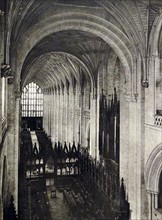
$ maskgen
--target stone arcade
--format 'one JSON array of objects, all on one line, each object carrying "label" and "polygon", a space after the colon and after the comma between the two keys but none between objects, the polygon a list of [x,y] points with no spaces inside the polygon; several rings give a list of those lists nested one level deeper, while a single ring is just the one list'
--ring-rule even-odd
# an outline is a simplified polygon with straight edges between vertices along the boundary
[{"label": "stone arcade", "polygon": [[[48,198],[50,202],[40,203],[36,210],[42,207],[50,213],[48,204],[57,201],[57,195],[63,195],[68,209],[71,213],[71,220],[78,215],[74,209],[80,210],[78,219],[84,218],[95,219],[98,215],[104,219],[126,219],[143,220],[162,219],[162,66],[161,62],[162,52],[162,0],[34,0],[0,0],[0,70],[1,74],[0,87],[0,116],[1,120],[0,133],[0,219],[23,218],[23,211],[28,216],[27,220],[39,218],[33,216],[34,210],[31,191],[35,193],[34,202],[41,194],[44,201]],[[52,186],[52,197],[56,197],[50,200],[47,193],[50,186]],[[22,207],[23,194],[26,207]],[[81,206],[87,207],[83,213]],[[43,188],[39,190],[40,182]]]}]

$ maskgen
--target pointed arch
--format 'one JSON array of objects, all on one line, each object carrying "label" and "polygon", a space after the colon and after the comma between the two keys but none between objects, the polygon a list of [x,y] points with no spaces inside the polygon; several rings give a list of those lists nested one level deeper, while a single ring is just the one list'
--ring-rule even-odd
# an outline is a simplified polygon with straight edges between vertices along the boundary
[{"label": "pointed arch", "polygon": [[[64,13],[57,15],[55,15],[41,21],[32,27],[24,34],[16,48],[17,54],[14,58],[13,63],[13,68],[15,73],[17,73],[16,78],[16,83],[18,87],[19,84],[22,67],[26,57],[32,48],[42,39],[50,34],[65,30],[79,30],[89,32],[94,34],[98,36],[104,40],[108,45],[110,45],[117,54],[122,63],[125,70],[126,80],[127,86],[127,93],[132,94],[132,90],[131,86],[133,66],[133,52],[132,47],[129,40],[123,32],[109,22],[103,19],[93,15],[81,13],[76,13]],[[92,88],[95,82],[93,74],[89,76],[91,78]]]},{"label": "pointed arch", "polygon": [[147,191],[152,192],[158,193],[159,191],[159,182],[160,174],[162,170],[161,156],[162,154],[162,143],[160,144],[154,148],[154,149],[151,153],[147,161],[145,169],[145,177],[146,187]]},{"label": "pointed arch", "polygon": [[162,13],[156,17],[152,26],[152,29],[150,34],[149,45],[149,50],[150,48],[149,52],[148,50],[150,57],[153,56],[157,56],[158,54],[158,47],[159,39],[161,31],[162,25]]}]

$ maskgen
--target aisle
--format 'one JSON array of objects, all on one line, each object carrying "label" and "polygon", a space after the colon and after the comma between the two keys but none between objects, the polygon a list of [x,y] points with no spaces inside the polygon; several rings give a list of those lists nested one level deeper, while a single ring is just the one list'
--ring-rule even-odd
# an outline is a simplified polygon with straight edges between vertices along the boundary
[{"label": "aisle", "polygon": [[39,144],[36,133],[34,132],[36,131],[30,131],[31,138],[33,147],[34,149],[35,143],[38,151],[39,153]]},{"label": "aisle", "polygon": [[63,200],[63,193],[58,191],[58,189],[56,193],[56,198],[51,198],[51,192],[50,187],[46,187],[47,191],[47,194],[49,202],[49,207],[52,218],[52,220],[72,220],[74,219],[71,215],[70,211]]}]

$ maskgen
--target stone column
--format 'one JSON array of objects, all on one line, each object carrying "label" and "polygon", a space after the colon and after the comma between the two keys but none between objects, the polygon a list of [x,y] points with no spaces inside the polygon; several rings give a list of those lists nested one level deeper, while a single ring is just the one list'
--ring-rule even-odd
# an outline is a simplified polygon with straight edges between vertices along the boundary
[{"label": "stone column", "polygon": [[91,130],[90,137],[90,154],[95,158],[99,159],[98,141],[98,132],[99,132],[97,120],[97,104],[98,100],[97,96],[97,92],[96,91],[92,94],[91,98],[91,102],[90,117],[90,132]]},{"label": "stone column", "polygon": [[158,209],[158,192],[155,192],[154,195],[154,203],[155,201],[154,208],[157,209]]},{"label": "stone column", "polygon": [[49,92],[47,88],[46,93],[46,103],[45,107],[46,115],[46,132],[48,135],[49,131],[49,101],[48,103]]},{"label": "stone column", "polygon": [[70,93],[68,90],[67,97],[67,142],[71,142],[70,137]]},{"label": "stone column", "polygon": [[68,125],[69,129],[68,134],[69,140],[68,140],[71,144],[73,141],[73,93],[72,88],[70,88],[69,95],[69,125],[68,123],[69,127]]},{"label": "stone column", "polygon": [[141,123],[142,111],[141,102],[140,98],[137,102],[132,100],[130,96],[128,100],[124,102],[121,97],[121,107],[120,112],[121,110],[120,125],[120,178],[124,178],[127,187],[127,191],[130,204],[130,208],[132,211],[132,219],[141,219],[141,206],[143,206],[141,195],[142,191],[142,187],[143,175],[144,170],[142,168],[142,157],[144,156],[142,152],[142,144],[141,139],[142,141],[141,132],[142,128]]},{"label": "stone column", "polygon": [[58,140],[61,141],[61,89],[59,90],[58,101]]},{"label": "stone column", "polygon": [[66,96],[65,87],[63,91],[62,104],[62,138],[63,142],[66,141],[66,102],[65,104],[66,100]]},{"label": "stone column", "polygon": [[45,90],[43,88],[43,120],[42,124],[44,125],[42,125],[44,130],[45,125]]},{"label": "stone column", "polygon": [[43,127],[46,133],[47,133],[48,118],[47,105],[47,90],[42,91],[44,92],[43,108],[44,109],[43,112],[44,110],[43,115]]},{"label": "stone column", "polygon": [[[7,119],[8,117],[8,123],[7,142],[7,156],[8,180],[8,184],[9,188],[8,193],[9,199],[12,194],[14,197],[16,210],[18,206],[18,157],[18,138],[19,114],[19,99],[16,100],[15,97],[16,98],[13,84],[10,84],[8,87],[8,100],[9,102]],[[18,120],[17,122],[15,121]]]},{"label": "stone column", "polygon": [[160,85],[159,78],[160,76],[161,78],[160,71],[160,62],[159,57],[155,55],[150,59],[149,72],[150,72],[149,77],[149,87],[147,88],[145,88],[146,95],[145,98],[145,109],[147,109],[145,116],[145,123],[148,124],[153,125],[154,123],[154,119],[153,117],[156,112],[156,105],[158,109],[162,107],[161,102],[157,103],[156,104],[156,100],[161,100],[161,96],[162,92],[160,88],[160,86],[156,92],[156,84]]},{"label": "stone column", "polygon": [[65,118],[66,111],[65,100],[65,91],[64,90],[66,89],[63,89],[62,98],[62,141],[64,142],[66,139],[65,129],[66,131],[65,127],[66,125]]},{"label": "stone column", "polygon": [[20,140],[20,103],[21,95],[20,91],[15,91],[16,106],[15,111],[15,140],[14,144],[15,148],[15,153],[14,151],[15,156],[14,160],[16,161],[14,163],[15,167],[15,196],[14,195],[15,207],[17,211],[18,209],[18,174],[19,160],[19,156]]},{"label": "stone column", "polygon": [[49,88],[48,91],[48,101],[47,99],[48,103],[48,136],[51,136],[51,88]]},{"label": "stone column", "polygon": [[151,98],[153,99],[152,106],[153,104],[152,108],[153,114],[156,114],[156,110],[162,110],[162,101],[161,103],[162,97],[162,86],[161,82],[162,74],[161,69],[162,69],[161,65],[161,61],[159,56],[157,55],[153,56],[152,56],[150,60],[150,69],[152,74],[151,74],[150,78],[149,82],[150,81],[149,85],[153,91],[152,93],[152,97]]},{"label": "stone column", "polygon": [[[80,138],[79,143],[80,141],[81,146],[86,147],[85,142],[85,122],[84,109],[85,105],[84,107],[84,91],[81,91],[80,96]],[[77,132],[79,132],[78,129],[79,129],[77,126]],[[78,135],[79,137],[79,134]]]},{"label": "stone column", "polygon": [[152,196],[151,192],[148,192],[148,199],[149,207],[149,211],[148,220],[152,220]]},{"label": "stone column", "polygon": [[134,71],[134,75],[136,75],[136,85],[134,82],[134,87],[136,86],[133,91],[132,87],[128,90],[129,86],[133,84],[132,83],[125,88],[124,83],[124,79],[120,87],[121,87],[120,100],[120,178],[124,177],[126,188],[126,194],[128,194],[128,198],[130,203],[130,209],[132,210],[131,215],[132,213],[131,219],[147,219],[146,209],[147,207],[146,201],[147,201],[145,189],[144,176],[144,168],[145,146],[145,112],[144,107],[145,107],[144,90],[141,84],[141,77],[142,73],[141,66],[141,58],[137,62],[137,68],[135,73]]},{"label": "stone column", "polygon": [[52,139],[52,135],[53,123],[53,90],[51,86],[50,95],[50,135]]},{"label": "stone column", "polygon": [[56,91],[54,88],[53,101],[54,105],[53,106],[53,116],[54,120],[53,125],[53,135],[52,133],[54,141],[55,143],[56,139],[56,107],[57,109],[56,100]]},{"label": "stone column", "polygon": [[154,205],[154,201],[155,197],[154,199],[154,194],[155,193],[151,192],[151,220],[153,220],[153,213]]},{"label": "stone column", "polygon": [[52,105],[51,110],[51,138],[53,145],[55,141],[55,109],[54,94],[54,90],[52,87],[51,100],[51,107]]},{"label": "stone column", "polygon": [[76,106],[74,105],[76,105],[75,101],[76,95],[76,88],[73,88],[73,141],[75,141],[75,136],[76,124],[75,126],[76,122],[75,124],[76,116]]},{"label": "stone column", "polygon": [[56,125],[55,129],[56,133],[56,143],[59,139],[58,134],[59,130],[58,132],[59,128],[59,118],[58,120],[59,116],[59,93],[57,89],[56,94],[56,112],[55,117],[56,121]]},{"label": "stone column", "polygon": [[[78,143],[78,124],[80,120],[81,122],[80,118],[79,103],[79,92],[77,88],[75,96],[75,113],[74,111],[75,117],[75,118],[74,133],[75,131],[74,136],[74,138],[77,145]],[[84,146],[83,143],[82,146]]]},{"label": "stone column", "polygon": [[59,110],[60,108],[60,117],[59,115],[60,121],[60,126],[59,124],[60,130],[60,142],[62,143],[64,141],[63,138],[63,130],[62,132],[63,126],[63,91],[61,88],[60,95],[60,105]]}]

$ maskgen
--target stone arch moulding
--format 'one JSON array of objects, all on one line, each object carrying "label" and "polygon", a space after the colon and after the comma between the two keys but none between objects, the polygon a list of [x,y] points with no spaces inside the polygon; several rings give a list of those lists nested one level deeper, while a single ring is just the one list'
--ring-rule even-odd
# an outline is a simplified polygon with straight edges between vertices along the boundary
[{"label": "stone arch moulding", "polygon": [[152,113],[153,117],[157,114],[158,114],[157,110],[161,110],[161,104],[159,100],[160,100],[161,94],[160,90],[161,84],[158,84],[158,83],[161,79],[161,64],[159,50],[159,42],[162,29],[162,10],[160,15],[159,13],[155,18],[154,22],[152,26],[151,32],[149,38],[149,48],[147,56],[148,58],[148,77],[149,77],[157,83],[154,84],[153,91],[153,98],[152,102],[153,108]]},{"label": "stone arch moulding", "polygon": [[[28,68],[30,70],[27,70],[24,77],[23,76],[24,80],[21,77],[22,86],[23,88],[23,85],[27,82],[29,77],[31,77],[28,74],[39,62],[42,56],[43,55],[39,56],[38,55],[37,59],[36,59],[32,62]],[[72,58],[77,60],[86,72],[87,74],[88,72],[88,76],[90,75],[90,71],[84,63],[76,56],[75,56],[63,51],[55,52],[55,51],[51,53],[56,54],[66,54],[68,56],[72,57]],[[78,78],[77,81],[79,86],[81,87],[81,85],[80,85],[78,76],[76,74],[76,78]],[[34,71],[32,71],[32,74],[34,74]],[[89,81],[89,78],[87,78],[87,81]],[[47,54],[49,53],[44,53]]]},{"label": "stone arch moulding", "polygon": [[160,174],[162,170],[161,155],[162,157],[162,143],[160,144],[154,148],[154,149],[151,153],[147,161],[145,169],[145,175],[146,189],[148,192],[152,192],[158,194],[159,190],[159,182]]},{"label": "stone arch moulding", "polygon": [[154,56],[156,57],[158,54],[158,44],[161,30],[162,26],[162,13],[156,17],[152,26],[152,29],[150,35],[149,43],[150,47],[149,54],[147,54],[151,57],[155,57]]},{"label": "stone arch moulding", "polygon": [[[17,46],[16,51],[17,56],[15,56],[12,65],[13,70],[17,74],[15,78],[15,82],[19,87],[20,78],[22,67],[26,57],[32,48],[41,40],[45,37],[49,35],[60,31],[69,30],[76,30],[85,31],[96,35],[103,39],[106,43],[110,45],[117,54],[120,60],[123,65],[126,78],[126,82],[127,94],[133,95],[132,81],[133,61],[133,49],[130,43],[128,38],[126,37],[122,31],[109,22],[103,19],[96,16],[82,13],[78,13],[71,12],[73,13],[65,13],[67,14],[62,13],[58,15],[54,15],[48,18],[41,21],[32,27],[24,34],[22,36]],[[92,77],[90,76],[92,85],[93,87],[94,83]]]}]

